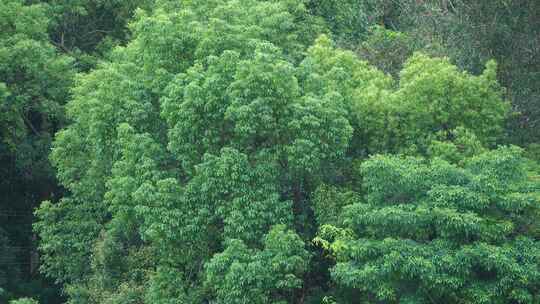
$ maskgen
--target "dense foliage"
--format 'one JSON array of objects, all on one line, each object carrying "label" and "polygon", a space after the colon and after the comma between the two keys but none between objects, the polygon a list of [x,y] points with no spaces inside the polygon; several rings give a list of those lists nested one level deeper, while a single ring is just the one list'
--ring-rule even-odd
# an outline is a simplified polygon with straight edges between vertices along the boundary
[{"label": "dense foliage", "polygon": [[[431,160],[415,157],[375,156],[364,162],[359,168],[365,190],[364,198],[356,192],[342,193],[337,189],[321,188],[318,192],[320,235],[317,239],[336,261],[331,271],[332,277],[340,289],[350,289],[367,303],[389,302],[410,303],[535,303],[539,300],[538,264],[540,253],[538,216],[540,212],[538,201],[538,186],[529,182],[518,148],[500,148],[466,159],[463,166],[456,166],[437,158]],[[336,203],[340,208],[326,209]],[[334,212],[333,217],[326,216],[329,211]]]},{"label": "dense foliage", "polygon": [[[37,295],[43,303],[54,303],[58,293],[38,273],[38,267],[36,235],[32,233],[33,210],[45,199],[57,200],[62,194],[62,190],[58,185],[48,158],[53,136],[66,122],[64,107],[68,100],[76,72],[96,60],[89,60],[98,49],[105,53],[106,47],[97,47],[98,40],[97,36],[91,46],[77,41],[90,42],[88,34],[99,35],[99,39],[120,41],[126,37],[125,25],[134,8],[110,11],[121,16],[111,22],[109,18],[100,20],[95,18],[97,11],[88,9],[95,6],[94,1],[82,1],[77,5],[72,1],[48,1],[42,4],[37,1],[5,0],[0,3],[0,105],[0,253],[0,302],[5,302],[16,295]],[[87,30],[89,34],[81,30],[81,22],[71,21],[82,17],[87,15],[92,21]],[[80,7],[66,14],[68,2],[72,8]],[[61,48],[58,44],[60,35],[64,41]],[[110,9],[102,7],[99,14]],[[76,31],[66,32],[65,27]]]},{"label": "dense foliage", "polygon": [[[503,1],[473,4],[459,1],[156,0],[124,1],[35,1],[9,0],[0,3],[0,23],[6,30],[0,34],[0,107],[2,173],[0,207],[0,248],[0,301],[54,303],[88,304],[153,303],[539,303],[540,299],[540,156],[534,55],[534,26],[517,27],[517,23],[534,18],[535,1],[523,1],[533,12]],[[54,295],[53,283],[61,287],[62,296]]]},{"label": "dense foliage", "polygon": [[5,291],[0,293],[0,302],[24,290],[38,290],[46,287],[38,280],[30,280],[37,272],[37,266],[30,262],[35,246],[31,233],[32,212],[41,200],[50,198],[57,188],[48,159],[50,144],[55,130],[65,121],[62,107],[66,102],[74,74],[71,58],[60,54],[48,40],[47,27],[49,22],[43,5],[26,6],[20,1],[1,1],[0,6],[0,26],[3,30],[0,34],[0,158],[1,162],[0,197],[0,287]]}]

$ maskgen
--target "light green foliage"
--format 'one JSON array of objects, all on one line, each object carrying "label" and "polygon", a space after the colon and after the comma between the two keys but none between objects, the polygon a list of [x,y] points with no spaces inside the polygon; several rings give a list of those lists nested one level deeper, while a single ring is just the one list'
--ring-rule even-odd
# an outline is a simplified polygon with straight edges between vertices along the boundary
[{"label": "light green foliage", "polygon": [[431,32],[441,32],[444,42],[449,54],[458,65],[476,73],[482,68],[483,63],[491,59],[496,59],[500,66],[498,77],[500,81],[507,89],[507,94],[513,105],[513,109],[519,111],[519,115],[513,116],[507,129],[509,133],[508,141],[520,144],[526,144],[540,141],[540,136],[537,130],[540,126],[539,98],[540,94],[540,76],[538,72],[540,65],[538,53],[540,42],[536,39],[540,34],[540,20],[538,16],[540,5],[538,1],[530,0],[518,2],[501,0],[495,0],[486,2],[482,1],[471,3],[464,1],[453,1],[452,13],[447,16],[443,22],[436,22],[429,27]]},{"label": "light green foliage", "polygon": [[122,218],[127,221],[135,221],[134,206],[144,206],[144,203],[152,200],[152,188],[155,183],[171,174],[165,170],[161,171],[160,168],[166,168],[168,161],[168,155],[159,144],[154,141],[149,133],[137,134],[130,125],[123,123],[118,126],[118,146],[120,150],[121,158],[115,162],[111,171],[111,177],[107,182],[106,186],[108,190],[104,196],[110,213],[115,217]]},{"label": "light green foliage", "polygon": [[[182,301],[197,303],[217,295],[203,287],[206,275],[203,267],[232,240],[240,241],[248,251],[262,252],[254,257],[266,261],[265,272],[283,271],[283,279],[264,280],[276,288],[289,290],[289,299],[299,291],[299,279],[306,268],[307,258],[301,240],[290,230],[282,237],[292,243],[290,251],[278,252],[274,234],[267,231],[278,223],[292,228],[294,219],[293,206],[292,195],[284,194],[283,180],[297,176],[324,175],[323,166],[344,155],[352,130],[339,103],[331,99],[303,95],[297,76],[300,53],[314,37],[313,29],[296,19],[311,19],[300,1],[215,1],[174,3],[165,1],[152,12],[139,11],[132,25],[134,39],[125,47],[116,48],[111,54],[112,62],[102,64],[95,70],[78,78],[67,112],[72,124],[57,135],[51,158],[58,171],[58,178],[71,194],[57,204],[44,203],[37,213],[39,220],[35,227],[42,239],[43,271],[64,284],[71,303],[117,303],[122,298],[159,303]],[[289,261],[291,266],[276,266],[277,260]],[[145,264],[137,257],[148,257],[149,251],[153,254]],[[77,237],[69,237],[69,231],[77,231]],[[220,298],[229,290],[220,288]]]},{"label": "light green foliage", "polygon": [[493,145],[503,132],[503,125],[510,106],[502,99],[502,92],[495,77],[496,67],[494,62],[488,63],[483,74],[477,77],[460,71],[445,58],[434,58],[418,53],[409,59],[400,73],[399,83],[394,84],[392,79],[359,59],[353,53],[333,48],[329,40],[323,36],[309,49],[308,54],[302,65],[306,91],[321,96],[332,94],[337,98],[341,97],[345,106],[349,113],[349,120],[355,131],[350,148],[353,155],[365,156],[377,152],[401,152],[426,153],[429,144],[432,140],[451,139],[451,131],[457,128],[466,128],[484,145]]},{"label": "light green foliage", "polygon": [[85,204],[70,198],[64,198],[60,202],[53,204],[47,201],[41,204],[40,208],[36,212],[36,216],[40,217],[40,221],[34,224],[34,228],[39,232],[42,240],[40,248],[43,254],[43,260],[40,268],[47,274],[59,282],[76,281],[82,278],[89,269],[88,254],[92,247],[94,241],[100,230],[101,220],[104,216],[104,210],[97,208],[96,204],[85,200]]},{"label": "light green foliage", "polygon": [[336,49],[326,36],[320,36],[315,44],[308,49],[308,53],[301,65],[302,82],[307,94],[340,101],[347,112],[347,117],[354,131],[350,148],[353,155],[363,155],[367,154],[365,141],[373,135],[371,130],[380,130],[376,140],[380,141],[386,139],[380,135],[385,133],[382,116],[386,109],[384,100],[379,101],[380,94],[374,96],[376,100],[365,106],[360,102],[369,102],[366,97],[360,100],[362,94],[368,94],[367,92],[377,92],[384,89],[389,89],[393,83],[392,79],[363,61],[359,60],[352,52]]},{"label": "light green foliage", "polygon": [[534,160],[535,160],[540,163],[540,144],[533,144],[535,143],[528,145],[526,148],[526,153],[528,158]]},{"label": "light green foliage", "polygon": [[293,172],[317,173],[323,163],[341,156],[346,148],[352,131],[340,103],[330,97],[302,96],[294,65],[286,61],[277,48],[270,44],[259,43],[253,53],[243,60],[239,60],[240,53],[226,51],[219,58],[211,56],[207,60],[208,68],[204,71],[202,65],[196,65],[175,79],[167,89],[168,95],[164,100],[163,115],[171,126],[169,133],[169,147],[185,165],[185,169],[189,172],[193,163],[197,163],[205,152],[215,152],[227,145],[240,148],[243,152],[261,157],[271,157],[287,164]]},{"label": "light green foliage", "polygon": [[539,21],[538,14],[540,1],[532,0],[517,1],[495,0],[491,1],[435,0],[376,0],[360,0],[356,1],[309,1],[308,5],[314,14],[322,16],[341,45],[356,51],[373,65],[393,74],[398,72],[410,52],[418,51],[439,56],[448,56],[455,65],[476,75],[480,74],[487,61],[494,59],[501,65],[497,76],[502,85],[507,88],[506,93],[516,112],[511,118],[507,127],[508,141],[525,145],[539,141],[538,124],[540,120],[538,101],[540,80],[538,72],[540,65],[538,51]]},{"label": "light green foliage", "polygon": [[15,300],[8,302],[11,304],[40,304],[37,301],[30,298],[22,298],[20,299]]},{"label": "light green foliage", "polygon": [[519,113],[511,118],[510,123],[507,127],[509,134],[508,141],[523,144],[538,142],[540,133],[536,131],[539,125],[540,119],[538,102],[540,77],[537,72],[540,66],[538,51],[539,21],[540,2],[534,0],[516,1],[497,0],[489,1],[475,1],[451,0],[447,1],[431,0],[422,1],[410,0],[395,1],[391,0],[376,1],[370,11],[376,21],[387,29],[405,33],[415,42],[410,45],[416,50],[448,56],[458,66],[475,74],[480,74],[486,62],[492,59],[496,59],[500,66],[497,77],[502,85],[507,88],[506,93],[513,106]]},{"label": "light green foliage", "polygon": [[206,266],[207,276],[206,284],[212,289],[216,290],[216,303],[294,303],[294,297],[290,290],[302,288],[301,274],[306,271],[307,265],[308,253],[304,248],[304,243],[294,232],[288,231],[281,225],[273,227],[265,238],[263,250],[251,250],[240,240],[230,240],[222,253],[215,255]]},{"label": "light green foliage", "polygon": [[[125,121],[144,129],[143,125],[150,126],[149,122],[152,117],[152,103],[143,100],[145,92],[141,89],[142,85],[137,84],[125,75],[121,74],[111,66],[106,66],[101,70],[87,76],[74,91],[74,98],[68,106],[68,115],[75,122],[71,128],[63,130],[57,134],[55,145],[51,158],[57,169],[60,182],[75,195],[70,198],[64,198],[60,204],[44,204],[36,214],[44,220],[34,226],[44,240],[52,238],[58,241],[42,243],[50,245],[41,249],[52,254],[44,256],[44,267],[50,275],[62,281],[79,280],[89,269],[89,256],[93,243],[106,219],[108,206],[104,202],[104,196],[107,191],[107,176],[113,168],[112,156],[121,153],[122,148],[112,144],[117,142],[116,126]],[[78,231],[76,238],[69,239],[70,232]],[[120,66],[127,69],[134,67],[127,65]],[[92,146],[93,142],[102,144]],[[78,269],[71,269],[72,265]],[[115,129],[109,128],[115,125]],[[66,246],[71,249],[62,248]]]},{"label": "light green foliage", "polygon": [[[44,200],[57,200],[63,192],[58,185],[48,159],[53,135],[67,122],[64,106],[70,96],[76,70],[84,70],[98,61],[94,53],[105,53],[112,45],[126,39],[125,24],[133,11],[143,1],[30,1],[8,0],[0,2],[0,117],[0,160],[2,164],[0,171],[2,178],[0,182],[0,212],[2,216],[2,226],[13,240],[12,245],[23,249],[15,260],[11,261],[12,268],[21,266],[23,282],[13,276],[13,285],[9,291],[26,296],[33,292],[42,303],[53,301],[54,295],[41,280],[33,268],[35,261],[29,266],[30,257],[34,255],[37,238],[31,232],[32,210]],[[46,255],[42,269],[60,282],[80,276],[89,265],[80,257],[89,251],[101,226],[104,208],[94,205],[95,197],[81,195],[73,199],[67,198],[58,204],[44,204],[38,215],[51,219],[51,225],[37,225],[48,245],[42,249],[51,255]],[[59,136],[65,139],[64,152],[68,154],[77,151],[68,147],[83,142],[87,129],[79,132],[67,132]],[[65,179],[78,166],[86,166],[91,155],[70,161],[71,168],[64,167],[65,171],[58,176]],[[83,180],[87,192],[91,192],[97,180],[95,172]],[[63,185],[70,188],[80,176],[76,174],[71,180]],[[84,156],[87,150],[78,150],[79,155]],[[61,225],[55,225],[57,221],[66,221]],[[69,233],[79,233],[74,238]],[[57,157],[64,157],[59,151]]]},{"label": "light green foliage", "polygon": [[510,106],[502,100],[502,92],[496,80],[496,64],[492,61],[488,62],[482,75],[474,76],[461,72],[454,66],[450,65],[446,59],[431,59],[421,55],[417,54],[408,60],[400,75],[400,83],[394,97],[400,101],[402,107],[407,109],[402,111],[409,115],[410,122],[399,128],[409,134],[404,134],[409,141],[419,135],[409,133],[418,130],[424,134],[430,131],[448,131],[458,127],[464,127],[472,131],[483,143],[491,145],[496,142],[497,138],[502,132],[502,125]]},{"label": "light green foliage", "polygon": [[538,220],[540,205],[537,194],[539,184],[531,188],[530,181],[526,177],[520,150],[513,147],[505,147],[466,159],[464,168],[439,160],[392,156],[375,156],[363,163],[361,169],[366,195],[364,200],[358,200],[343,207],[339,224],[322,226],[318,241],[335,258],[336,264],[332,270],[332,277],[341,287],[357,289],[367,303],[412,301],[416,303],[454,303],[463,301],[467,303],[537,303],[538,296],[540,256],[537,232],[531,229]]},{"label": "light green foliage", "polygon": [[478,139],[475,134],[462,127],[459,127],[454,130],[447,132],[443,132],[439,134],[440,139],[433,140],[428,148],[428,155],[432,157],[438,157],[453,163],[459,163],[464,161],[464,159],[480,154],[487,150]]},{"label": "light green foliage", "polygon": [[[196,167],[196,173],[182,192],[172,179],[159,181],[156,192],[164,195],[153,201],[155,205],[151,208],[137,207],[146,222],[145,235],[159,246],[160,260],[164,263],[171,263],[180,266],[179,280],[198,280],[202,277],[201,266],[224,244],[234,239],[246,246],[261,247],[265,232],[273,225],[282,223],[290,225],[292,220],[291,204],[287,201],[280,201],[276,187],[275,168],[262,164],[252,168],[246,156],[233,149],[224,149],[219,157],[207,155],[201,164]],[[168,289],[172,288],[172,282],[163,282],[163,277],[171,276],[160,272],[174,273],[174,268],[164,268],[157,273],[152,282]],[[190,281],[183,283],[188,293],[200,293],[195,286],[188,288]]]},{"label": "light green foliage", "polygon": [[194,200],[200,203],[211,202],[216,213],[223,223],[223,238],[228,239],[240,239],[249,244],[260,242],[263,233],[276,223],[290,224],[291,220],[290,202],[280,200],[276,185],[275,169],[268,165],[262,164],[254,167],[250,165],[246,156],[234,150],[224,149],[218,159],[209,155],[199,167],[197,172],[187,190],[187,195],[192,196]]}]

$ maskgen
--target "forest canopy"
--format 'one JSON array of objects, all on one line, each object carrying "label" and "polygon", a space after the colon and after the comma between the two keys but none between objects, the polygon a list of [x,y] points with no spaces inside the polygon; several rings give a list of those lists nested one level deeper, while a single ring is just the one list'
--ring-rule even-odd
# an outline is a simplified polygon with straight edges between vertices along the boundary
[{"label": "forest canopy", "polygon": [[13,303],[67,303],[72,304],[159,303],[538,303],[540,299],[540,123],[537,71],[538,29],[533,26],[540,9],[535,1],[524,1],[519,7],[504,1],[472,4],[460,1],[169,0],[117,1],[37,1],[7,0],[0,4],[0,67],[0,112],[2,173],[0,211],[0,301]]}]

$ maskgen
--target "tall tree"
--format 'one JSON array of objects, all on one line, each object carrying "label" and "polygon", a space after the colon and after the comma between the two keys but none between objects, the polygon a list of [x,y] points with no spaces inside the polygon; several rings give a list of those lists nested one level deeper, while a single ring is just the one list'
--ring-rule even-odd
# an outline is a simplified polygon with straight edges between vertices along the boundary
[{"label": "tall tree", "polygon": [[[134,38],[125,48],[117,48],[112,55],[113,60],[80,79],[68,108],[68,114],[73,123],[57,135],[52,155],[60,180],[71,194],[57,203],[44,203],[37,213],[40,220],[35,226],[41,237],[45,273],[65,284],[71,303],[115,303],[123,298],[158,303],[183,300],[195,303],[212,298],[227,302],[241,287],[231,288],[236,270],[222,267],[220,260],[228,256],[236,263],[248,263],[256,271],[264,271],[267,277],[253,283],[273,285],[249,296],[266,301],[291,300],[302,296],[302,278],[308,259],[303,240],[294,232],[296,216],[305,214],[303,182],[313,174],[322,174],[324,163],[343,155],[352,131],[342,109],[332,100],[303,95],[296,73],[302,50],[316,37],[318,21],[310,16],[300,1],[224,1],[164,2],[151,13],[140,12],[132,26]],[[205,286],[223,275],[231,278],[222,286]],[[290,181],[295,181],[295,193],[289,193]],[[271,278],[277,270],[284,278]],[[150,260],[146,263],[139,263],[144,255]]]}]

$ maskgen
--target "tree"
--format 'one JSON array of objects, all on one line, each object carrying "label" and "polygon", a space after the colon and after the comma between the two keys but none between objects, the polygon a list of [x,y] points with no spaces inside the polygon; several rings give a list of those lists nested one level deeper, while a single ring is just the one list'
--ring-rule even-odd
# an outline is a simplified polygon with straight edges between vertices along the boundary
[{"label": "tree", "polygon": [[[132,26],[134,38],[128,45],[113,50],[111,63],[103,63],[96,70],[79,78],[66,112],[73,123],[57,134],[51,158],[58,170],[58,178],[70,194],[58,203],[44,203],[36,213],[40,220],[34,225],[42,240],[43,272],[65,284],[71,303],[115,303],[123,297],[154,302],[185,301],[196,303],[211,298],[229,299],[227,286],[206,288],[204,283],[217,264],[204,270],[220,253],[238,255],[244,249],[255,254],[253,262],[268,276],[274,271],[282,271],[284,279],[264,281],[274,286],[275,292],[264,291],[268,301],[280,300],[281,291],[288,293],[287,299],[297,298],[308,258],[301,240],[294,230],[296,212],[306,212],[301,181],[324,174],[324,165],[343,155],[352,131],[344,112],[334,100],[303,95],[296,73],[302,50],[314,39],[317,19],[309,26],[311,18],[299,0],[272,2],[247,0],[230,2],[212,1],[185,3],[173,10],[177,3],[165,1],[152,12],[139,12]],[[278,252],[277,238],[292,242],[290,251]],[[279,259],[292,260],[282,269],[274,265]],[[296,194],[288,193],[290,181],[296,182]],[[234,249],[227,244],[236,242],[244,244]],[[138,263],[143,256],[148,257],[148,263]]]},{"label": "tree", "polygon": [[[60,201],[44,202],[36,212],[38,220],[33,226],[41,238],[42,272],[63,284],[70,303],[161,303],[242,302],[271,303],[319,302],[332,286],[322,251],[310,242],[326,219],[339,227],[340,217],[335,211],[318,209],[326,203],[314,191],[322,184],[351,186],[363,181],[354,172],[354,165],[373,154],[386,152],[443,157],[458,163],[497,144],[508,109],[495,76],[497,67],[491,61],[478,77],[461,71],[444,58],[433,58],[419,53],[412,56],[401,71],[399,81],[359,59],[353,52],[341,50],[325,35],[325,23],[300,0],[162,1],[158,1],[152,11],[138,10],[130,26],[133,38],[124,46],[115,47],[104,62],[88,73],[78,76],[66,109],[70,124],[56,135],[50,157],[66,194]],[[358,199],[356,194],[340,195],[337,190],[327,196],[352,201]],[[336,208],[349,203],[335,202]],[[385,171],[374,167],[373,174]]]},{"label": "tree", "polygon": [[322,37],[308,50],[308,54],[302,64],[306,92],[321,96],[333,94],[343,99],[343,103],[348,113],[348,118],[354,130],[350,151],[352,155],[365,157],[370,154],[386,152],[394,153],[401,152],[425,153],[432,139],[448,140],[452,138],[452,130],[459,128],[469,129],[484,145],[492,146],[502,138],[504,123],[509,111],[509,104],[503,99],[502,90],[496,79],[496,62],[489,62],[481,75],[477,76],[461,71],[446,58],[434,58],[418,53],[408,59],[400,73],[399,83],[355,56],[352,52],[336,49],[328,38]]},{"label": "tree", "polygon": [[263,250],[257,251],[249,250],[241,240],[231,240],[223,252],[215,255],[207,265],[207,277],[206,282],[211,288],[216,290],[216,297],[217,303],[288,303],[295,302],[294,294],[289,290],[302,288],[302,275],[307,269],[308,252],[304,248],[304,242],[293,232],[285,230],[285,226],[274,226],[265,238]]},{"label": "tree", "polygon": [[[539,291],[539,250],[537,225],[539,213],[538,181],[528,179],[520,149],[513,147],[504,147],[468,158],[462,168],[437,158],[430,160],[414,157],[374,156],[360,166],[365,192],[363,198],[343,200],[340,216],[331,222],[325,216],[317,240],[336,261],[331,274],[339,288],[354,290],[354,294],[369,303],[385,302],[444,303],[468,302],[483,303],[537,303]],[[329,208],[327,191],[321,190],[320,209]]]},{"label": "tree", "polygon": [[[58,185],[48,159],[52,138],[56,132],[67,123],[63,106],[70,97],[70,91],[73,85],[76,71],[87,71],[105,57],[114,46],[124,44],[128,38],[127,24],[137,7],[150,5],[152,1],[24,1],[11,0],[0,3],[0,24],[3,30],[0,34],[0,147],[1,176],[5,178],[0,181],[0,216],[9,241],[7,251],[16,247],[16,258],[10,261],[10,268],[17,268],[18,276],[13,276],[5,294],[34,296],[43,303],[59,300],[53,289],[45,288],[46,284],[36,273],[37,264],[36,235],[31,233],[33,210],[42,200],[57,200],[63,193],[62,187]],[[71,260],[64,261],[73,264]]]},{"label": "tree", "polygon": [[[433,0],[407,0],[403,1],[389,0],[379,1],[364,0],[360,1],[340,1],[339,5],[327,0],[328,13],[322,13],[336,36],[351,32],[365,34],[354,36],[349,35],[343,45],[357,52],[376,66],[384,66],[391,72],[400,68],[406,58],[400,56],[400,51],[418,51],[447,57],[460,68],[468,71],[474,75],[480,74],[487,61],[494,59],[499,63],[498,81],[506,88],[505,96],[512,102],[512,108],[515,113],[510,118],[506,127],[508,142],[524,145],[540,141],[537,130],[539,121],[538,90],[540,79],[537,72],[540,66],[538,59],[539,37],[539,2],[530,0],[512,1],[497,0],[493,1]],[[362,22],[358,22],[360,14],[358,7],[366,7],[368,18],[361,18]],[[406,46],[392,32],[398,32],[408,40]],[[376,26],[377,30],[367,31],[371,26]]]}]

